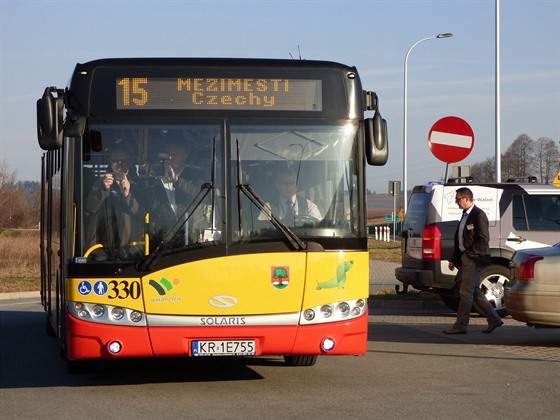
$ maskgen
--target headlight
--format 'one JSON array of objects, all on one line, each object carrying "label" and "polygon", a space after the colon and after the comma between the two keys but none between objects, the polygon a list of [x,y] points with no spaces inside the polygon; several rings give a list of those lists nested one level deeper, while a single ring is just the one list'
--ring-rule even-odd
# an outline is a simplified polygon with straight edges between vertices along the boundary
[{"label": "headlight", "polygon": [[98,318],[104,315],[105,311],[104,307],[100,305],[96,305],[92,307],[92,315],[97,318]]},{"label": "headlight", "polygon": [[351,313],[353,316],[357,316],[360,315],[361,311],[361,308],[359,307],[355,307],[353,308],[352,309]]},{"label": "headlight", "polygon": [[343,316],[347,316],[350,312],[350,305],[346,302],[341,302],[338,306],[338,310],[341,315]]},{"label": "headlight", "polygon": [[111,311],[111,316],[114,320],[118,320],[122,319],[125,313],[124,309],[119,307],[114,307]]},{"label": "headlight", "polygon": [[320,310],[322,315],[324,318],[328,318],[332,315],[333,311],[333,309],[331,305],[323,305]]},{"label": "headlight", "polygon": [[305,320],[310,321],[314,319],[315,317],[315,313],[312,309],[308,309],[304,311],[304,316]]},{"label": "headlight", "polygon": [[131,321],[136,323],[141,321],[142,319],[142,313],[141,313],[137,311],[132,311],[130,315],[130,319]]}]

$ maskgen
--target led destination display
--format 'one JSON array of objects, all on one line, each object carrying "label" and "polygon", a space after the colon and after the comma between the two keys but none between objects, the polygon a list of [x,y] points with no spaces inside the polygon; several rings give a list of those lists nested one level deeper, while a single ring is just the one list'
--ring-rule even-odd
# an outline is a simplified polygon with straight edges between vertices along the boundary
[{"label": "led destination display", "polygon": [[266,78],[163,78],[123,77],[116,80],[116,93],[117,103],[115,107],[119,110],[137,109],[157,110],[195,110],[199,109],[210,110],[259,110],[282,111],[322,111],[322,80]]}]

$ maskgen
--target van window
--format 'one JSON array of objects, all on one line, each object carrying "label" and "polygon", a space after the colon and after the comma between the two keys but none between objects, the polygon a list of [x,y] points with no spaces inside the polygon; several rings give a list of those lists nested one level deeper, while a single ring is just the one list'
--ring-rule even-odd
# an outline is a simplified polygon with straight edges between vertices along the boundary
[{"label": "van window", "polygon": [[430,194],[424,193],[417,193],[411,195],[408,205],[407,213],[404,222],[403,230],[408,230],[409,234],[409,237],[422,237],[426,216],[430,198]]},{"label": "van window", "polygon": [[537,195],[515,194],[513,197],[513,225],[516,230],[525,231],[560,231],[560,195]]}]

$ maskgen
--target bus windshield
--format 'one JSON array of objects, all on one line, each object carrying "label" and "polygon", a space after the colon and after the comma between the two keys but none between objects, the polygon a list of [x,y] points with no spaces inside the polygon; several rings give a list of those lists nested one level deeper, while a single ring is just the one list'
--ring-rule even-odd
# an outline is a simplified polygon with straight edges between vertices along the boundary
[{"label": "bus windshield", "polygon": [[[160,121],[124,124],[92,123],[85,135],[81,154],[84,191],[80,211],[82,216],[81,255],[88,261],[132,261],[141,259],[158,249],[164,252],[203,246],[232,245],[254,241],[276,241],[285,239],[285,227],[302,241],[324,238],[354,238],[363,235],[359,202],[357,140],[359,124],[353,121],[252,120],[232,120],[183,121],[180,125]],[[255,197],[245,193],[247,186]]]}]

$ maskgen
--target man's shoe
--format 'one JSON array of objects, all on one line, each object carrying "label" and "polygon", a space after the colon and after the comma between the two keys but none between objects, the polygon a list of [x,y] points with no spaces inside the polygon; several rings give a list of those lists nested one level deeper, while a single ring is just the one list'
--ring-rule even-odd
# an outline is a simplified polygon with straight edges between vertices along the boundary
[{"label": "man's shoe", "polygon": [[486,328],[488,329],[483,330],[482,333],[491,333],[497,328],[503,325],[504,323],[503,321],[499,321],[499,322],[492,324],[491,324]]},{"label": "man's shoe", "polygon": [[453,327],[449,329],[443,331],[444,334],[466,334],[466,330],[459,329],[455,327]]}]

